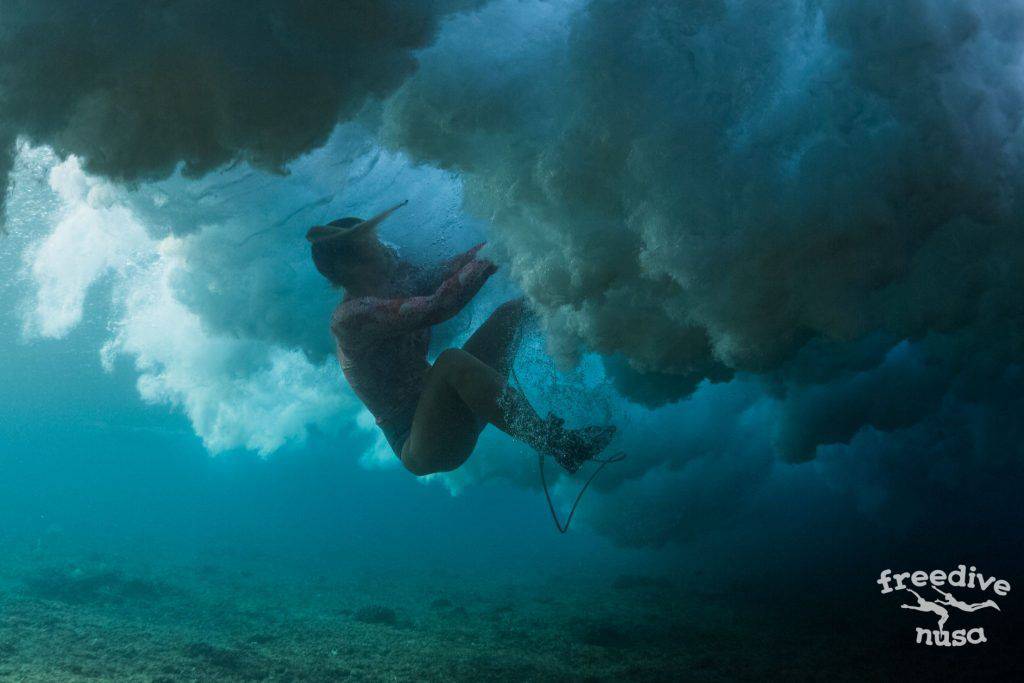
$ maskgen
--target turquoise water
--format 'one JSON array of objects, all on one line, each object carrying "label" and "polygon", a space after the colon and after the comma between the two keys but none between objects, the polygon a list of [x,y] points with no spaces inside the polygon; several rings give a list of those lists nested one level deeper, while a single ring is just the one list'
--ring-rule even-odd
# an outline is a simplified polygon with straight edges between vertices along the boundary
[{"label": "turquoise water", "polygon": [[[630,325],[601,326],[597,317],[554,316],[524,338],[517,374],[529,396],[577,424],[613,422],[622,430],[611,450],[629,456],[601,473],[567,536],[557,534],[543,499],[534,454],[489,428],[467,465],[449,476],[419,481],[400,468],[341,379],[327,325],[338,296],[313,270],[302,235],[311,223],[344,215],[366,215],[409,197],[382,235],[412,261],[431,264],[487,237],[503,269],[466,311],[436,330],[433,352],[462,341],[496,305],[536,283],[578,286],[540,253],[515,249],[540,237],[497,230],[463,208],[465,187],[456,175],[385,150],[363,128],[342,125],[323,149],[294,161],[285,177],[237,165],[197,179],[180,177],[128,186],[102,180],[41,147],[18,147],[0,255],[0,678],[14,681],[451,680],[1017,680],[1024,609],[1014,590],[993,609],[955,616],[954,626],[983,625],[986,644],[947,651],[913,644],[914,630],[933,618],[898,607],[906,597],[879,594],[878,573],[972,564],[1017,586],[1022,573],[1020,366],[976,350],[1014,343],[1013,326],[988,339],[972,330],[965,374],[942,341],[866,335],[841,348],[817,339],[772,372],[682,376],[632,369],[622,356],[585,354],[559,325],[594,323],[591,338],[626,338],[633,353],[673,350],[682,342],[651,325],[664,314],[623,303]],[[563,512],[584,478],[557,477],[553,496]],[[597,239],[583,242],[598,260],[616,257]],[[561,301],[543,288],[535,292],[551,310]]]},{"label": "turquoise water", "polygon": [[[893,618],[874,590],[870,545],[825,554],[778,529],[772,552],[742,528],[725,543],[651,549],[618,548],[583,523],[563,537],[555,532],[538,489],[523,490],[498,481],[473,487],[456,496],[395,470],[366,469],[356,462],[364,443],[313,434],[303,445],[265,459],[242,451],[210,457],[184,418],[133,400],[135,377],[130,367],[103,373],[93,353],[56,342],[23,343],[4,327],[3,451],[0,487],[0,677],[11,680],[83,680],[194,681],[217,680],[856,680],[943,675],[948,667],[969,662],[976,676],[1006,679],[1019,663],[1007,645],[1016,620],[1007,604],[1002,618],[988,619],[995,640],[982,654],[923,653],[906,643],[911,620]],[[99,315],[85,320],[77,333],[85,337],[105,331]],[[619,513],[639,530],[646,521],[625,508]],[[736,541],[745,535],[759,560]]]}]

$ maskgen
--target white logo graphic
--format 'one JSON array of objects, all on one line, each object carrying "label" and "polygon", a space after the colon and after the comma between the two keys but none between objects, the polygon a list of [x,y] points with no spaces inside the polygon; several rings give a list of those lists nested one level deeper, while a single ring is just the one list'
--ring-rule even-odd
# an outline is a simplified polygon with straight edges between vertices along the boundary
[{"label": "white logo graphic", "polygon": [[[950,617],[950,607],[960,612],[972,613],[989,608],[1000,611],[998,604],[992,599],[971,603],[958,599],[950,592],[941,588],[947,585],[959,589],[978,589],[984,591],[991,589],[996,596],[1004,597],[1012,589],[1008,581],[982,575],[975,566],[960,565],[948,573],[943,570],[904,572],[894,574],[888,569],[882,571],[877,582],[882,587],[881,594],[903,591],[915,597],[915,604],[902,603],[899,608],[932,614],[938,617],[936,630],[916,628],[916,642],[920,644],[946,646],[958,646],[983,643],[987,640],[982,627],[956,629],[951,632],[946,630],[945,626]],[[905,583],[918,588],[928,587],[939,596],[929,600]]]}]

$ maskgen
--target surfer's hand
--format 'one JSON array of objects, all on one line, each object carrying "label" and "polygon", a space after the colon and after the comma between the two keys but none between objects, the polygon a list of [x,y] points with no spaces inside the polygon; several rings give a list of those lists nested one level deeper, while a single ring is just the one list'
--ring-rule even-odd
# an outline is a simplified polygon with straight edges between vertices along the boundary
[{"label": "surfer's hand", "polygon": [[477,254],[486,244],[486,242],[481,242],[470,249],[446,261],[442,269],[443,276],[445,279],[457,273],[468,264],[475,260]]},{"label": "surfer's hand", "polygon": [[491,261],[487,259],[475,259],[464,266],[458,273],[458,280],[461,285],[480,287],[492,274],[497,271],[497,266]]}]

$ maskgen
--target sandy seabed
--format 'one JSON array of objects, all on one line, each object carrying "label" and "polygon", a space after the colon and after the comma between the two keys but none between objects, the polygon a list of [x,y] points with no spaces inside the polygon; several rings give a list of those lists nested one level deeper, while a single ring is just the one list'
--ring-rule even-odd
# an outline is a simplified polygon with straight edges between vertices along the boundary
[{"label": "sandy seabed", "polygon": [[[892,639],[908,635],[903,628],[891,634],[865,627],[845,609],[817,600],[800,605],[759,588],[738,584],[712,585],[701,576],[629,575],[466,575],[453,570],[414,576],[356,568],[328,571],[268,571],[266,563],[141,564],[109,556],[64,559],[10,553],[0,570],[0,679],[16,681],[372,681],[865,680],[949,678],[956,675],[950,652],[925,652],[894,645]],[[973,662],[972,679],[1010,680],[1018,664],[1015,659],[988,655]]]}]

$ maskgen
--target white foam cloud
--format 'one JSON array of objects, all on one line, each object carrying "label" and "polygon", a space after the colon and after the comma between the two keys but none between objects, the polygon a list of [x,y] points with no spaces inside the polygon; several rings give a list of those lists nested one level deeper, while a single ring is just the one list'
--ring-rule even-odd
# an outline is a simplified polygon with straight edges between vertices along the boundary
[{"label": "white foam cloud", "polygon": [[152,252],[151,243],[144,229],[125,207],[113,202],[113,188],[106,182],[88,177],[82,171],[77,159],[72,157],[53,168],[49,175],[49,185],[63,202],[64,211],[50,234],[24,254],[25,263],[35,286],[35,294],[24,320],[24,330],[27,335],[61,339],[81,321],[85,299],[90,287],[106,274],[114,272],[124,275]]},{"label": "white foam cloud", "polygon": [[[552,353],[574,363],[587,350],[622,358],[615,381],[649,405],[690,394],[704,379],[721,382],[743,372],[767,376],[773,385],[829,382],[869,368],[861,348],[930,337],[920,350],[942,369],[933,390],[941,396],[965,367],[986,355],[993,370],[1022,362],[1020,346],[1004,328],[1020,329],[1024,227],[1015,208],[1024,200],[1024,153],[1019,133],[1024,115],[1024,2],[886,2],[667,3],[620,0],[560,5],[496,0],[473,15],[454,18],[433,46],[422,53],[422,68],[387,101],[381,129],[385,141],[422,161],[461,173],[469,209],[489,218],[509,271],[540,313]],[[788,459],[811,459],[818,445],[843,440],[874,420],[852,420],[842,434],[808,430],[779,451]]]},{"label": "white foam cloud", "polygon": [[329,364],[312,365],[302,352],[235,337],[207,333],[199,316],[177,301],[172,284],[177,272],[185,267],[181,252],[188,238],[167,237],[156,245],[158,257],[153,265],[126,283],[120,296],[122,315],[116,326],[116,335],[102,349],[104,363],[109,366],[119,354],[131,357],[140,375],[137,386],[143,400],[180,407],[188,416],[196,433],[212,453],[241,446],[265,455],[281,447],[286,441],[304,439],[311,424],[327,431],[337,431],[338,421],[354,408],[353,397],[341,387],[337,370]]},{"label": "white foam cloud", "polygon": [[84,303],[90,288],[106,276],[113,277],[113,336],[102,346],[101,359],[108,370],[119,357],[130,358],[139,374],[137,387],[143,401],[172,406],[183,411],[208,450],[214,453],[240,447],[267,454],[290,442],[302,442],[311,426],[331,433],[345,427],[360,428],[356,418],[359,404],[344,386],[332,358],[315,364],[300,350],[245,336],[210,330],[198,314],[181,302],[175,283],[188,269],[187,257],[203,233],[153,239],[131,209],[121,190],[85,174],[74,157],[53,167],[48,180],[61,205],[53,230],[22,254],[31,286],[30,305],[23,308],[26,334],[58,338],[67,335],[82,319]]}]

